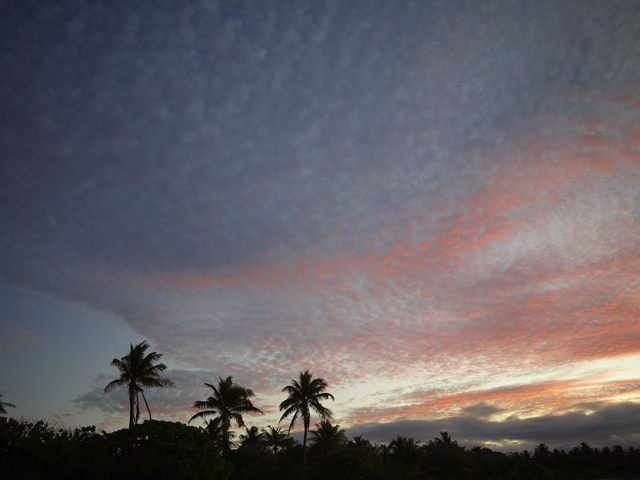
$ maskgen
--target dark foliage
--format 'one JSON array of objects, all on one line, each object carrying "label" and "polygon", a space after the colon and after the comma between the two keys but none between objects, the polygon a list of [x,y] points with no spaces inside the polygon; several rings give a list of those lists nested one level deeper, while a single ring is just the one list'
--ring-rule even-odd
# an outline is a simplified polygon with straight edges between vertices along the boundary
[{"label": "dark foliage", "polygon": [[233,464],[233,473],[229,479],[234,480],[298,480],[304,477],[305,468],[301,463],[302,446],[291,438],[287,438],[274,453],[272,446],[264,442],[261,448],[247,448],[241,447],[235,450],[231,450],[226,459]]},{"label": "dark foliage", "polygon": [[340,480],[382,480],[384,477],[384,471],[381,458],[374,452],[361,447],[352,447],[348,448],[342,448],[329,453],[320,460],[312,464],[309,477],[312,480],[323,480],[327,479]]},{"label": "dark foliage", "polygon": [[111,433],[97,433],[94,427],[86,427],[74,430],[57,429],[42,421],[37,422],[0,418],[0,462],[3,478],[20,479],[193,479],[227,480],[233,468],[221,458],[220,452],[206,435],[198,429],[177,422],[147,421],[131,428]]},{"label": "dark foliage", "polygon": [[118,478],[153,479],[182,479],[186,480],[209,479],[227,479],[232,470],[221,457],[220,452],[205,434],[195,427],[190,427],[179,422],[145,421],[142,425],[134,425],[133,430],[122,430],[106,435],[108,443],[108,459],[114,459],[119,473]]},{"label": "dark foliage", "polygon": [[296,480],[304,478],[316,480],[369,479],[375,480],[442,479],[569,480],[576,479],[625,478],[640,473],[640,450],[630,447],[594,448],[584,442],[567,452],[540,444],[534,450],[507,454],[480,447],[468,449],[459,445],[445,432],[424,444],[407,437],[396,437],[387,445],[375,445],[359,436],[347,443],[339,427],[328,424],[317,432],[324,432],[330,440],[339,436],[340,442],[330,442],[333,448],[315,452],[309,468],[302,464],[302,445],[289,438],[275,449],[248,428],[242,446],[230,451],[226,460],[222,458],[220,443],[215,441],[201,429],[174,422],[151,421],[112,433],[97,432],[93,426],[73,430],[57,429],[42,421],[36,422],[0,417],[0,477],[11,479],[149,479]]},{"label": "dark foliage", "polygon": [[52,428],[44,421],[30,421],[0,418],[0,463],[3,477],[12,479],[67,478],[109,478],[99,474],[95,477],[93,472],[105,472],[107,465],[105,452],[106,446],[106,437],[95,432],[95,427],[86,427],[72,431]]}]

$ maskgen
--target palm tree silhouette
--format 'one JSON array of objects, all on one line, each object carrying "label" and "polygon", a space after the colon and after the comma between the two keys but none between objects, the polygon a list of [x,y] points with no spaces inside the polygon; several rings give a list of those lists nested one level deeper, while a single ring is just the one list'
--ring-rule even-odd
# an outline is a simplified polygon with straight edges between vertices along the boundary
[{"label": "palm tree silhouette", "polygon": [[312,379],[312,374],[307,370],[300,373],[299,381],[293,380],[291,385],[285,386],[282,391],[288,393],[289,397],[279,405],[279,410],[284,412],[280,420],[281,423],[285,418],[292,417],[289,428],[289,433],[299,418],[302,418],[304,427],[303,446],[303,464],[307,466],[307,455],[306,450],[307,436],[309,428],[311,415],[311,410],[315,411],[322,420],[331,420],[332,416],[332,412],[321,404],[321,401],[329,399],[334,400],[334,396],[326,392],[328,385],[324,379],[320,378]]},{"label": "palm tree silhouette", "polygon": [[263,442],[272,450],[274,454],[278,454],[278,449],[282,449],[286,446],[287,434],[283,431],[281,427],[275,427],[268,425],[263,431]]},{"label": "palm tree silhouette", "polygon": [[348,442],[348,445],[354,447],[359,447],[364,448],[370,451],[374,450],[374,446],[372,444],[368,439],[364,439],[362,434],[358,436],[354,436],[352,440]]},{"label": "palm tree silhouette", "polygon": [[217,387],[208,383],[204,384],[213,390],[213,395],[202,401],[196,401],[192,408],[204,410],[193,415],[188,423],[197,418],[204,418],[208,416],[214,416],[219,418],[222,431],[223,454],[226,455],[230,447],[229,432],[232,421],[236,423],[239,427],[244,427],[244,424],[242,415],[248,413],[259,413],[263,414],[263,412],[252,404],[250,398],[256,396],[252,390],[233,383],[232,376],[230,376],[225,379],[219,378],[219,382]]},{"label": "palm tree silhouette", "polygon": [[[222,447],[224,435],[222,429],[222,424],[221,417],[216,417],[211,420],[205,420],[205,427],[201,427],[205,433],[209,436],[215,445]],[[228,445],[230,449],[236,446],[235,442],[233,440],[236,436],[234,431],[229,430],[227,433]]]},{"label": "palm tree silhouette", "polygon": [[550,466],[551,457],[552,453],[548,446],[544,443],[540,443],[535,447],[534,452],[532,457],[534,461],[548,467]]},{"label": "palm tree silhouette", "polygon": [[144,341],[134,347],[131,343],[129,353],[120,359],[114,358],[110,365],[117,367],[120,372],[120,377],[112,381],[105,387],[104,392],[106,393],[122,386],[127,385],[130,406],[129,429],[138,422],[140,416],[139,399],[141,393],[151,420],[151,412],[144,393],[144,388],[159,387],[170,387],[174,385],[169,379],[161,378],[160,373],[167,369],[166,365],[157,361],[163,356],[155,352],[144,355],[150,346]]},{"label": "palm tree silhouette", "polygon": [[340,425],[333,425],[328,421],[322,421],[316,425],[316,430],[311,430],[311,449],[323,455],[333,452],[347,445],[348,442],[345,430],[340,428]]},{"label": "palm tree silhouette", "polygon": [[259,428],[255,426],[251,426],[250,428],[245,426],[246,433],[239,436],[241,443],[241,448],[252,450],[259,450],[263,448],[264,444],[264,434]]},{"label": "palm tree silhouette", "polygon": [[434,442],[438,444],[445,445],[453,445],[457,446],[457,441],[453,440],[452,439],[450,435],[446,431],[444,432],[440,432],[441,438],[434,438]]},{"label": "palm tree silhouette", "polygon": [[389,443],[389,448],[391,451],[391,457],[395,460],[407,463],[413,463],[417,461],[420,451],[419,441],[415,441],[412,437],[408,437],[398,436]]},{"label": "palm tree silhouette", "polygon": [[[15,408],[15,405],[12,404],[7,402],[3,402],[0,400],[0,414],[7,414],[7,412],[4,407],[8,407]],[[0,395],[0,399],[2,397],[2,395]]]}]

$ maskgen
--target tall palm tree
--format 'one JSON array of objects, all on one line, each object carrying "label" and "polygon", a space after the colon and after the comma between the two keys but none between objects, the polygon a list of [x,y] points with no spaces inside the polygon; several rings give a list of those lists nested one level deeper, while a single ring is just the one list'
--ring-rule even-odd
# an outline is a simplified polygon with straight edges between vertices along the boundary
[{"label": "tall palm tree", "polygon": [[144,388],[161,387],[170,387],[174,385],[172,381],[161,377],[160,373],[167,369],[166,365],[158,362],[163,355],[155,352],[145,353],[150,346],[144,341],[135,346],[130,343],[130,351],[120,359],[114,358],[110,365],[117,367],[120,372],[120,377],[110,382],[104,389],[105,393],[126,385],[128,390],[130,408],[129,429],[138,422],[140,416],[139,395],[142,395],[151,420],[151,412],[146,398],[144,394]]},{"label": "tall palm tree", "polygon": [[204,410],[193,415],[189,422],[197,418],[204,418],[208,416],[220,417],[220,425],[222,430],[223,450],[224,456],[228,451],[230,446],[229,441],[229,431],[233,420],[239,427],[244,427],[244,424],[242,415],[248,413],[259,413],[263,414],[263,412],[252,404],[250,398],[256,396],[252,390],[233,383],[232,376],[230,376],[225,379],[219,378],[219,382],[217,387],[208,383],[204,384],[213,390],[213,395],[204,400],[195,402],[192,408]]},{"label": "tall palm tree", "polygon": [[[7,402],[3,402],[0,400],[0,414],[7,414],[7,412],[4,407],[8,407],[15,408],[15,405],[12,404]],[[0,399],[2,397],[2,395],[0,395]]]},{"label": "tall palm tree", "polygon": [[279,422],[291,416],[291,421],[289,427],[289,434],[298,419],[302,418],[304,427],[303,446],[303,464],[307,466],[307,455],[306,450],[307,436],[309,428],[311,415],[311,410],[315,411],[322,420],[332,420],[332,412],[321,404],[321,400],[334,399],[333,395],[326,392],[328,385],[324,379],[320,378],[312,379],[312,374],[308,370],[300,373],[299,381],[292,380],[292,384],[284,387],[282,391],[288,393],[289,397],[279,405],[279,410],[284,412]]}]

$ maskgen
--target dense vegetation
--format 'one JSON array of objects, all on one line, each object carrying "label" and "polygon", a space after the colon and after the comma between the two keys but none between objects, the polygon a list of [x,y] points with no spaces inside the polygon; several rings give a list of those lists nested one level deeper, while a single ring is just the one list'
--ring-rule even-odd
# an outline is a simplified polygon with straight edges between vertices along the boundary
[{"label": "dense vegetation", "polygon": [[22,479],[119,479],[126,478],[137,479],[296,480],[306,477],[310,480],[349,479],[393,480],[408,479],[535,479],[618,478],[640,472],[640,450],[631,447],[595,448],[583,443],[567,452],[539,444],[534,451],[507,454],[480,447],[468,449],[459,445],[444,431],[439,437],[422,444],[410,438],[398,437],[383,445],[376,445],[358,436],[348,442],[345,430],[324,421],[310,431],[309,467],[303,465],[302,446],[276,427],[259,430],[255,427],[246,428],[237,445],[224,458],[222,454],[222,437],[205,429],[174,422],[151,420],[112,433],[96,432],[95,427],[86,427],[73,430],[57,429],[41,421],[37,422],[0,417],[0,464],[3,478]]},{"label": "dense vegetation", "polygon": [[0,462],[3,478],[18,479],[119,479],[127,478],[138,479],[228,479],[233,467],[223,460],[216,445],[199,429],[176,422],[147,420],[143,424],[111,433],[97,432],[95,427],[86,427],[73,430],[57,429],[42,421],[33,422],[0,417]]}]

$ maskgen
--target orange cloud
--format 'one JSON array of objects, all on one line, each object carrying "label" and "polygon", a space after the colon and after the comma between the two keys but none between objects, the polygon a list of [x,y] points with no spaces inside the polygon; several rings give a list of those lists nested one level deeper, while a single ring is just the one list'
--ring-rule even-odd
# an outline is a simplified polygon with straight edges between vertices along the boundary
[{"label": "orange cloud", "polygon": [[445,391],[415,392],[407,399],[413,403],[405,406],[386,408],[361,408],[349,413],[348,419],[352,425],[379,422],[389,422],[401,419],[425,419],[459,415],[463,409],[481,403],[489,404],[496,408],[496,414],[505,417],[511,415],[521,416],[541,415],[565,410],[567,406],[572,406],[589,403],[615,400],[618,396],[629,392],[640,391],[640,380],[599,383],[593,383],[583,380],[573,381],[554,381],[486,390],[470,389],[466,391],[449,393]]}]

